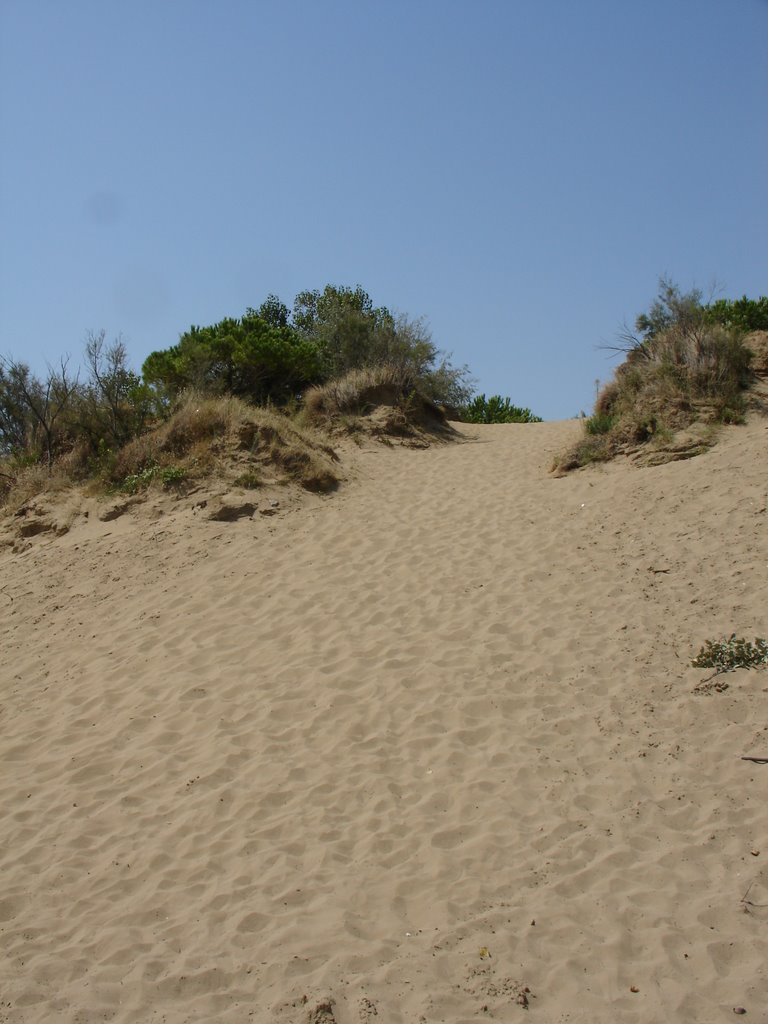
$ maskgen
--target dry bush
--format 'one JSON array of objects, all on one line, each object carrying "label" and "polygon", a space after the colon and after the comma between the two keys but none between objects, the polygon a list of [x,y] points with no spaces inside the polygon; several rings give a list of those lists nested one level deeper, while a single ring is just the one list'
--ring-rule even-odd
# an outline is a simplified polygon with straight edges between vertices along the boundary
[{"label": "dry bush", "polygon": [[597,396],[594,408],[594,415],[609,415],[619,396],[619,386],[616,381],[612,381],[605,385]]},{"label": "dry bush", "polygon": [[762,376],[768,374],[768,331],[764,330],[752,332],[745,337],[744,342],[747,347],[752,353],[753,357],[751,367],[754,372]]},{"label": "dry bush", "polygon": [[305,407],[311,416],[331,416],[344,413],[365,414],[380,405],[395,405],[417,388],[417,376],[410,368],[392,364],[382,364],[353,370],[322,385],[310,389],[305,396]]},{"label": "dry bush", "polygon": [[139,473],[151,465],[170,465],[176,458],[188,456],[197,448],[204,452],[216,438],[224,438],[257,411],[241,400],[233,397],[207,398],[191,391],[181,399],[169,420],[153,430],[131,441],[117,452],[113,462],[108,471],[108,479],[115,484],[129,476]]},{"label": "dry bush", "polygon": [[683,322],[672,326],[632,346],[611,382],[605,386],[597,397],[593,415],[585,421],[585,437],[555,461],[554,468],[564,471],[598,460],[606,460],[621,451],[630,451],[647,442],[666,443],[679,431],[695,423],[742,423],[746,407],[744,392],[754,378],[750,365],[753,355],[741,332],[716,325]]},{"label": "dry bush", "polygon": [[350,432],[364,428],[375,434],[410,436],[420,428],[432,431],[448,430],[443,410],[419,389],[418,375],[409,367],[393,364],[381,364],[354,370],[321,386],[310,389],[305,396],[304,412],[310,423],[319,423],[325,426],[342,425]]},{"label": "dry bush", "polygon": [[239,450],[247,452],[256,464],[275,467],[307,490],[322,492],[333,490],[339,483],[332,464],[339,460],[331,446],[311,430],[298,426],[285,417],[268,409],[251,409],[251,417],[239,426],[237,437]]},{"label": "dry bush", "polygon": [[78,443],[54,460],[49,468],[47,464],[38,461],[26,463],[10,458],[0,459],[0,508],[19,508],[36,496],[45,493],[61,492],[88,478],[91,465],[90,454],[86,443]]},{"label": "dry bush", "polygon": [[2,467],[0,479],[0,506],[12,510],[20,508],[36,496],[45,493],[61,492],[73,486],[74,481],[71,476],[55,462],[50,471],[46,465],[37,463],[23,467]]}]

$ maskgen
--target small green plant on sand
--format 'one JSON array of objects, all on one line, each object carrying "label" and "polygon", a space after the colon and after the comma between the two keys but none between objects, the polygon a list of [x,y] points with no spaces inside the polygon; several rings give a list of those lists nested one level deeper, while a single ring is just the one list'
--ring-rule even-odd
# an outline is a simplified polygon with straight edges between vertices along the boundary
[{"label": "small green plant on sand", "polygon": [[590,417],[585,419],[584,425],[587,434],[592,435],[597,435],[608,434],[612,428],[614,423],[613,417],[609,413],[597,412]]},{"label": "small green plant on sand", "polygon": [[743,638],[738,638],[734,632],[728,639],[717,641],[707,641],[692,662],[692,666],[698,668],[714,668],[717,673],[732,671],[738,668],[751,668],[768,663],[768,640],[756,637],[754,643]]},{"label": "small green plant on sand", "polygon": [[262,485],[262,481],[259,475],[253,470],[249,469],[235,478],[234,483],[237,486],[247,489],[257,489]]},{"label": "small green plant on sand", "polygon": [[121,492],[133,495],[146,488],[156,479],[160,479],[164,487],[170,487],[183,481],[187,475],[184,469],[177,467],[168,467],[162,468],[154,464],[145,468],[138,473],[127,476],[118,488]]}]

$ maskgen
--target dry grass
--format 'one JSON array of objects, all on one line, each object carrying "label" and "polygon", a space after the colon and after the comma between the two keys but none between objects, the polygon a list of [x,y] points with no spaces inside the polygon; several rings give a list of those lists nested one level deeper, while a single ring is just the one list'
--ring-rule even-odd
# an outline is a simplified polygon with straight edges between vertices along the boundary
[{"label": "dry grass", "polygon": [[[338,486],[333,449],[312,428],[300,426],[271,409],[253,407],[234,397],[210,399],[188,394],[168,421],[134,440],[115,453],[107,452],[92,469],[86,485],[91,491],[136,490],[146,487],[181,486],[215,475],[235,485],[253,488],[259,481],[277,483],[293,482],[310,491],[326,492]],[[36,465],[20,469],[0,464],[0,504],[13,511],[35,496],[67,489],[84,480],[82,453],[73,452],[57,461],[49,474],[47,467]]]},{"label": "dry grass", "polygon": [[0,507],[6,507],[15,510],[22,507],[37,495],[44,492],[51,493],[63,492],[75,485],[71,475],[57,465],[49,472],[47,467],[41,464],[22,467],[17,467],[7,461],[0,464]]},{"label": "dry grass", "polygon": [[384,364],[354,370],[321,386],[310,389],[305,396],[304,410],[307,420],[328,430],[339,429],[352,433],[363,431],[377,435],[413,436],[422,432],[446,434],[449,430],[443,411],[419,389],[418,377],[411,369],[393,364]]},{"label": "dry grass", "polygon": [[176,467],[192,478],[200,478],[215,472],[225,476],[235,471],[235,479],[248,478],[252,484],[266,469],[283,482],[292,481],[309,490],[330,491],[338,485],[338,479],[333,470],[336,457],[331,447],[312,430],[300,427],[285,416],[269,408],[253,407],[234,397],[211,399],[188,395],[166,424],[131,442],[117,454],[109,474],[110,481],[114,484],[140,473],[148,466]]},{"label": "dry grass", "polygon": [[[597,461],[605,461],[620,453],[635,454],[646,445],[657,462],[661,460],[660,452],[668,449],[671,457],[681,457],[682,446],[674,444],[677,433],[693,426],[705,428],[718,424],[742,423],[746,409],[745,392],[755,378],[749,364],[755,357],[740,333],[720,326],[689,325],[673,327],[632,348],[610,382],[605,386],[597,397],[593,415],[585,421],[585,436],[555,461],[553,469],[563,472]],[[715,430],[698,429],[699,440],[685,449],[695,453],[714,442]]]},{"label": "dry grass", "polygon": [[762,376],[768,375],[768,331],[754,331],[747,335],[744,340],[745,344],[753,354],[751,367],[754,372]]}]

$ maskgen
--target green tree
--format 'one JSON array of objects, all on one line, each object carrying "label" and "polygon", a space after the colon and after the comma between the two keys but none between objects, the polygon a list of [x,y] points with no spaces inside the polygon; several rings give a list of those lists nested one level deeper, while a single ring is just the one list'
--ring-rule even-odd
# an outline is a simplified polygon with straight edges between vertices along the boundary
[{"label": "green tree", "polygon": [[287,324],[287,309],[271,296],[259,310],[249,308],[240,319],[227,318],[209,327],[191,327],[172,348],[151,353],[143,364],[142,372],[146,382],[159,388],[168,398],[172,398],[185,388],[196,387],[211,393],[229,393],[258,402],[268,401],[283,402],[320,378],[322,367],[321,354],[316,344]]},{"label": "green tree", "polygon": [[394,332],[394,317],[385,307],[374,307],[371,298],[359,285],[354,288],[327,285],[322,292],[316,290],[300,292],[294,301],[293,324],[305,338],[312,340],[322,351],[325,375],[329,377],[339,376],[351,370],[381,362],[386,337]]},{"label": "green tree", "polygon": [[301,292],[295,299],[292,322],[305,337],[313,340],[322,353],[325,379],[339,377],[352,370],[386,363],[414,371],[420,388],[434,401],[451,406],[460,406],[472,395],[473,387],[468,368],[452,366],[449,356],[437,349],[425,320],[393,315],[387,307],[375,307],[369,295],[359,285],[354,288],[327,285],[322,292],[316,290]]}]

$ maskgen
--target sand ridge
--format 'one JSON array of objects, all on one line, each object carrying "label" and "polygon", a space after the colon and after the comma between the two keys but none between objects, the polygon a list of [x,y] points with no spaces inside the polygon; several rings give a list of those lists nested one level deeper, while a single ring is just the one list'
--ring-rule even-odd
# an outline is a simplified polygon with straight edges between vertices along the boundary
[{"label": "sand ridge", "polygon": [[272,517],[213,524],[193,514],[89,523],[0,559],[3,773],[0,1022],[368,1021],[512,1021],[527,1012],[546,1021],[705,1021],[767,1006],[766,768],[739,760],[742,754],[768,755],[765,670],[729,674],[725,691],[695,692],[707,673],[689,666],[703,640],[732,632],[767,635],[768,580],[766,422],[726,431],[719,447],[692,461],[640,470],[619,463],[555,480],[547,473],[553,457],[579,429],[575,422],[464,428],[468,441],[419,451],[383,447],[347,454],[350,481],[340,493]]}]

